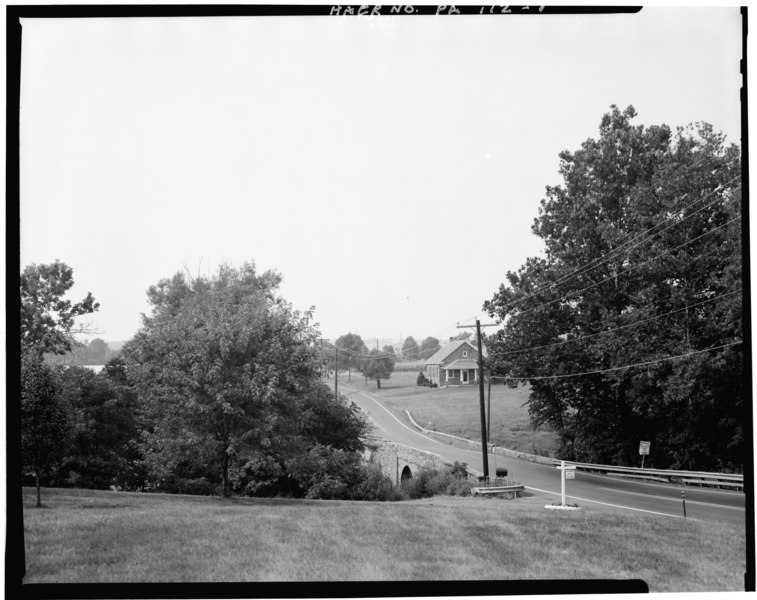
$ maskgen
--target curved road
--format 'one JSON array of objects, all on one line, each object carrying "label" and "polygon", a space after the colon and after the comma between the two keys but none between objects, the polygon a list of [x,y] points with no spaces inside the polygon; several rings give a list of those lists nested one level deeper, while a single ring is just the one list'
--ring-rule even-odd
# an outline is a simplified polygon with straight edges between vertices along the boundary
[{"label": "curved road", "polygon": [[[682,491],[685,495],[687,518],[745,525],[745,496],[744,492],[689,487],[673,484],[639,482],[577,471],[575,480],[566,480],[566,496],[568,501],[577,503],[586,509],[601,509],[624,510],[661,515],[674,518],[683,518]],[[432,438],[407,424],[381,403],[377,397],[340,380],[339,391],[350,398],[370,415],[377,429],[377,435],[391,441],[438,454],[450,461],[466,462],[472,468],[483,471],[482,452],[458,448]],[[523,484],[529,492],[543,497],[546,503],[560,499],[560,472],[553,466],[489,454],[489,470],[494,473],[495,466],[508,468],[508,478]]]}]

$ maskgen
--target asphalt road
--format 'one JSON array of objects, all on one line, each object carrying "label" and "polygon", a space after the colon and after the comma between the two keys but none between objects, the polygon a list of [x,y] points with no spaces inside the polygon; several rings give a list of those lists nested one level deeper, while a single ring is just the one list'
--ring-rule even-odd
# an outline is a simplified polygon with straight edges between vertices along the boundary
[{"label": "asphalt road", "polygon": [[[581,506],[583,510],[622,510],[659,515],[672,518],[683,518],[683,506],[682,491],[685,495],[686,517],[691,519],[740,524],[745,526],[745,494],[740,491],[719,490],[660,483],[648,483],[577,471],[575,480],[566,480],[566,500]],[[376,435],[391,441],[438,454],[450,461],[466,462],[471,468],[483,471],[483,457],[481,451],[468,450],[449,445],[419,431],[381,403],[377,397],[340,380],[339,391],[354,401],[370,415],[376,427]],[[537,464],[527,461],[489,454],[489,471],[494,474],[496,466],[508,468],[508,479],[522,483],[530,493],[543,498],[546,504],[560,499],[560,471],[553,466]]]}]

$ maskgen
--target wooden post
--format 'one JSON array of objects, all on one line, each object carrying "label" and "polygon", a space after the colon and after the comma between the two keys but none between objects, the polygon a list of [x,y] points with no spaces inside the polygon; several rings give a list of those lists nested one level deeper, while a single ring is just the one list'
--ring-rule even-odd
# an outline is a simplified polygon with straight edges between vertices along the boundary
[{"label": "wooden post", "polygon": [[480,410],[481,416],[482,443],[483,459],[483,470],[485,479],[489,477],[487,436],[485,403],[484,392],[484,379],[482,345],[480,327],[480,322],[477,318],[476,322],[478,353],[479,381]]}]

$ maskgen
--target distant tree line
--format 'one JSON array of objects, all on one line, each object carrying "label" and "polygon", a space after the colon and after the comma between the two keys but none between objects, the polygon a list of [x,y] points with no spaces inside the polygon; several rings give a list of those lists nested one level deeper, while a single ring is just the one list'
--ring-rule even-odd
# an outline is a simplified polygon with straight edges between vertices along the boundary
[{"label": "distant tree line", "polygon": [[102,338],[95,338],[90,341],[86,341],[80,342],[76,340],[72,340],[71,349],[63,354],[58,354],[50,353],[45,355],[46,360],[53,365],[68,365],[73,366],[96,365],[104,365],[112,359],[120,355],[120,351],[111,349],[107,343]]}]

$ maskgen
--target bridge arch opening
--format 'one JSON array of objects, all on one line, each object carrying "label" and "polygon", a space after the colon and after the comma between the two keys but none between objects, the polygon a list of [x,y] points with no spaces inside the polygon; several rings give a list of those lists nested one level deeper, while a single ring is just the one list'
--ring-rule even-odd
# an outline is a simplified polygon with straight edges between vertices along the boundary
[{"label": "bridge arch opening", "polygon": [[412,473],[409,466],[406,465],[402,470],[401,475],[401,481],[407,480],[408,479],[412,479]]}]

